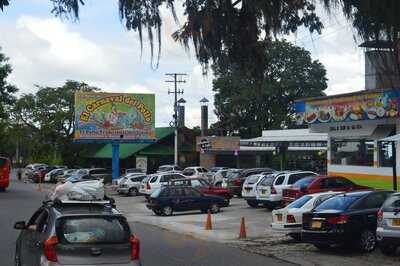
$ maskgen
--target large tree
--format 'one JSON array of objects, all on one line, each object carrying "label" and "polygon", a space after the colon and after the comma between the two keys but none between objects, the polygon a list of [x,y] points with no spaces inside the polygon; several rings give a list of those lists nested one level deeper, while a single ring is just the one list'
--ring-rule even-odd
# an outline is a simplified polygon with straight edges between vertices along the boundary
[{"label": "large tree", "polygon": [[245,138],[260,136],[262,129],[277,129],[293,125],[293,115],[294,111],[291,104],[295,99],[322,95],[327,86],[324,67],[320,62],[312,60],[309,52],[285,41],[274,41],[268,45],[268,49],[264,50],[263,56],[268,64],[258,65],[263,74],[262,79],[255,79],[251,74],[242,71],[240,67],[228,63],[223,65],[214,65],[214,72],[216,76],[213,82],[213,90],[215,94],[215,112],[219,120],[213,127],[222,129],[226,131],[233,131],[239,129],[241,136]]}]

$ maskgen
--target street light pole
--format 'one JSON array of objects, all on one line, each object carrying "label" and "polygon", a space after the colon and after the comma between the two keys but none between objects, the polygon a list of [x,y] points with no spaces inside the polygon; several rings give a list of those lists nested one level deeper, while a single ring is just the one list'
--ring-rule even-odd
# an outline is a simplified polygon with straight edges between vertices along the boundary
[{"label": "street light pole", "polygon": [[168,89],[168,94],[174,94],[174,110],[173,121],[171,126],[173,125],[175,129],[174,136],[174,164],[178,166],[178,122],[177,118],[178,108],[178,96],[179,94],[183,94],[184,92],[183,90],[179,90],[177,86],[178,83],[186,83],[186,79],[185,81],[182,77],[188,75],[184,73],[168,73],[164,75],[174,78],[172,79],[174,80],[168,80],[165,82],[170,83],[174,83],[174,91],[169,91]]}]

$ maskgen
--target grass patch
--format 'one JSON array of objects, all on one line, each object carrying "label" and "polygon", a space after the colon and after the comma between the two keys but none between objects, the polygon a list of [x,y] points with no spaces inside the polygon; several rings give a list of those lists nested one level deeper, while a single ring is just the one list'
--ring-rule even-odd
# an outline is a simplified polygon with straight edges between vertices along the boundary
[{"label": "grass patch", "polygon": [[[391,180],[385,180],[375,179],[377,180],[371,179],[361,179],[358,178],[354,179],[350,179],[357,184],[358,184],[375,188],[384,189],[389,189],[389,190],[393,189],[393,184]],[[398,184],[398,189],[400,186],[400,180],[399,178],[397,182]]]}]

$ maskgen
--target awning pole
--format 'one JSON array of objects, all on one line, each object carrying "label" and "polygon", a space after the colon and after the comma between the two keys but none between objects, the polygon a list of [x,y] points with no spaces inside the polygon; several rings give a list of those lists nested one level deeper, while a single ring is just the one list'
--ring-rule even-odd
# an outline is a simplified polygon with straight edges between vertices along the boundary
[{"label": "awning pole", "polygon": [[396,166],[397,168],[396,161],[396,145],[395,141],[393,141],[391,142],[392,148],[392,160],[393,178],[393,190],[397,191],[397,171]]},{"label": "awning pole", "polygon": [[112,143],[112,179],[113,181],[119,178],[120,174],[119,161],[119,143]]}]

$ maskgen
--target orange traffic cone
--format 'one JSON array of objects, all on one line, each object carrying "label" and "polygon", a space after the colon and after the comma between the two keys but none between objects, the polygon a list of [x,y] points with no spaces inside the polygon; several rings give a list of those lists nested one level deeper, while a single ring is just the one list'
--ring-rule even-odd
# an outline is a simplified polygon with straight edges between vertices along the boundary
[{"label": "orange traffic cone", "polygon": [[241,217],[241,223],[240,228],[239,239],[243,239],[247,237],[246,230],[245,222],[245,218],[243,217]]},{"label": "orange traffic cone", "polygon": [[205,226],[205,230],[212,230],[212,225],[211,214],[209,210],[208,212]]}]

